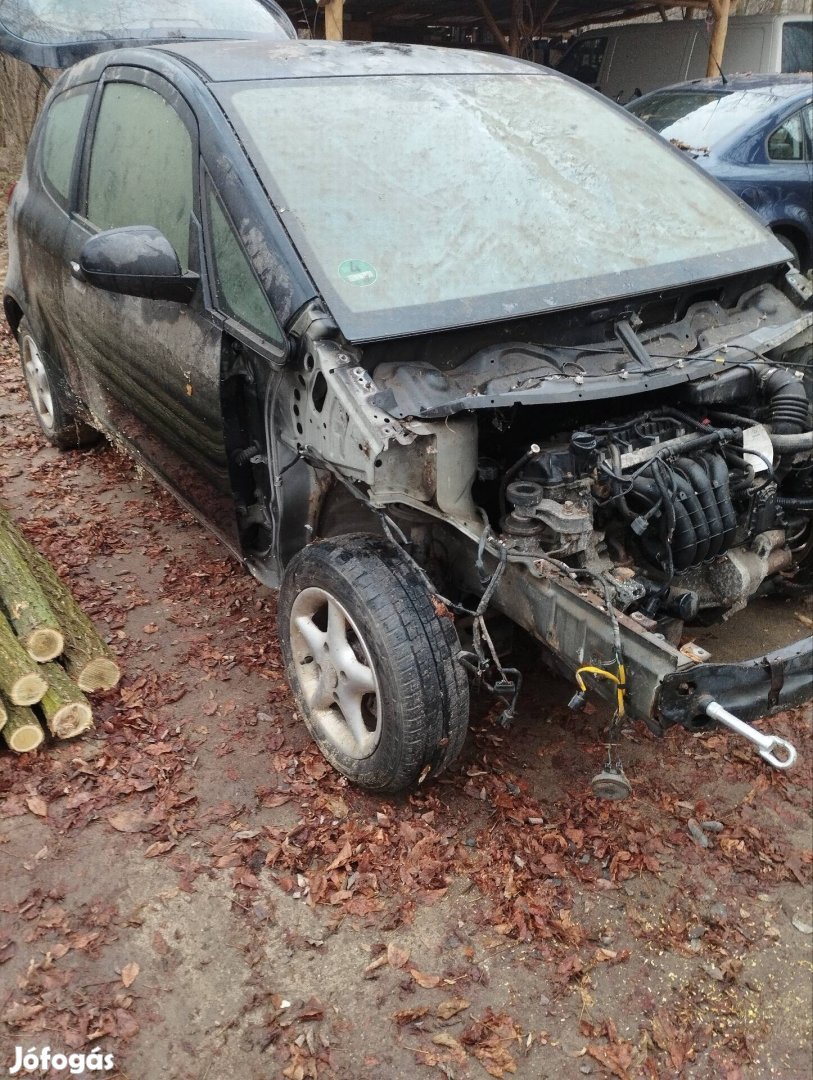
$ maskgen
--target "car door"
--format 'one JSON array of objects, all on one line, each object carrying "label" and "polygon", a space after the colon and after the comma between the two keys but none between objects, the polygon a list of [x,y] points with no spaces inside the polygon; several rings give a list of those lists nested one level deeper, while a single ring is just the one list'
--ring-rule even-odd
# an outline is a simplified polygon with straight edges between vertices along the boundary
[{"label": "car door", "polygon": [[813,240],[813,162],[811,158],[811,132],[813,128],[813,104],[808,103],[794,112],[770,132],[765,143],[766,162],[763,171],[764,181],[760,193],[762,206],[759,213],[770,222],[775,231],[788,237],[797,249],[804,265],[809,265]]},{"label": "car door", "polygon": [[86,116],[94,89],[93,84],[80,84],[51,97],[34,133],[25,171],[16,188],[9,238],[12,273],[8,277],[18,290],[17,302],[27,316],[37,339],[55,364],[65,372],[67,367],[63,344],[66,340],[63,306],[63,245],[76,178]]},{"label": "car door", "polygon": [[[238,544],[224,438],[220,397],[222,330],[208,308],[202,286],[190,303],[126,296],[93,287],[74,274],[66,280],[64,306],[70,349],[81,378],[83,396],[95,418],[110,434],[125,441],[189,506],[200,514],[228,543]],[[202,257],[197,124],[190,108],[168,81],[143,69],[108,67],[97,91],[90,133],[86,142],[79,201],[66,230],[63,258],[76,271],[85,242],[99,232],[123,226],[148,225],[159,229],[173,246],[184,269],[200,270]]]}]

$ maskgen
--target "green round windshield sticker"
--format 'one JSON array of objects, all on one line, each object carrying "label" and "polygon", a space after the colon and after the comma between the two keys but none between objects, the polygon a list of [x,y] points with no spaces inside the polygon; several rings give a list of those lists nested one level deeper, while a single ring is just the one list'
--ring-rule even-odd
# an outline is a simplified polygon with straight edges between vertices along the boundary
[{"label": "green round windshield sticker", "polygon": [[373,284],[378,278],[377,272],[373,266],[367,262],[360,260],[346,260],[338,267],[338,273],[343,280],[352,285],[361,286],[368,286]]}]

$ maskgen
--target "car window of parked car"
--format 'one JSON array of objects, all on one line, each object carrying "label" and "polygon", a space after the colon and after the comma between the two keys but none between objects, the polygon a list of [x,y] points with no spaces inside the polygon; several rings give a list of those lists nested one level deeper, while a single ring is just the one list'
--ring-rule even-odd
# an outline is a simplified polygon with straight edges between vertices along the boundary
[{"label": "car window of parked car", "polygon": [[771,160],[778,161],[804,161],[806,156],[802,112],[801,109],[772,132],[768,139],[768,155]]},{"label": "car window of parked car", "polygon": [[813,63],[813,22],[800,22],[786,22],[782,29],[782,72],[791,73],[810,71]]},{"label": "car window of parked car", "polygon": [[284,336],[263,289],[254,273],[252,266],[211,185],[207,183],[207,202],[209,215],[211,246],[211,257],[217,297],[220,306],[224,311],[271,341],[280,345],[284,344]]},{"label": "car window of parked car", "polygon": [[87,218],[101,230],[134,225],[150,225],[160,230],[174,247],[183,268],[188,269],[190,262],[190,222],[194,201],[193,143],[189,130],[173,107],[157,91],[129,83],[109,83],[104,90],[95,130],[88,182]]},{"label": "car window of parked car", "polygon": [[562,57],[557,69],[562,73],[589,85],[597,84],[608,40],[606,36],[589,38],[578,42]]},{"label": "car window of parked car", "polygon": [[51,104],[45,118],[45,127],[42,140],[41,161],[42,174],[55,196],[63,203],[68,199],[76,151],[83,125],[85,113],[90,96],[90,87],[81,87],[58,96]]}]

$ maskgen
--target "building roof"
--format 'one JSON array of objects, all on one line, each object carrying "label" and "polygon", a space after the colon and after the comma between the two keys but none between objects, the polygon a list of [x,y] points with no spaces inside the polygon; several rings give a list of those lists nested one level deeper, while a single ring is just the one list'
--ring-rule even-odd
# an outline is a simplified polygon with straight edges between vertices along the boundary
[{"label": "building roof", "polygon": [[[363,22],[371,24],[375,33],[387,28],[412,30],[434,26],[473,26],[485,22],[480,0],[345,0],[343,17],[350,22]],[[707,4],[701,0],[667,0],[659,4],[650,0],[539,0],[523,4],[523,18],[526,24],[530,21],[549,35],[600,22],[632,18],[678,7],[697,7],[706,10]],[[316,9],[315,0],[282,0],[282,5],[295,23],[301,23],[306,15],[314,17]],[[486,5],[500,27],[507,30],[512,16],[513,0],[485,0]]]}]

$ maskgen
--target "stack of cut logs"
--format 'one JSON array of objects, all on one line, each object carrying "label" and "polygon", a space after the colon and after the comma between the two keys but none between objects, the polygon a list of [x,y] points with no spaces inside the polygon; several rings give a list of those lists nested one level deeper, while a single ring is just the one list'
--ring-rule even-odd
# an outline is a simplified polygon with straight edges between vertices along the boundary
[{"label": "stack of cut logs", "polygon": [[0,506],[0,728],[8,747],[20,754],[37,748],[44,739],[43,722],[55,738],[73,738],[93,726],[92,710],[85,693],[113,688],[121,678],[119,666],[105,643],[50,564],[24,538],[6,511]]}]

